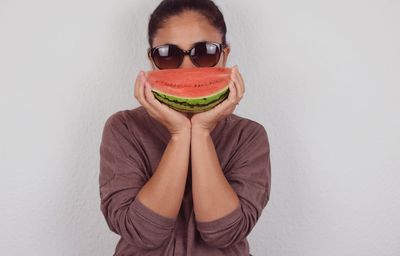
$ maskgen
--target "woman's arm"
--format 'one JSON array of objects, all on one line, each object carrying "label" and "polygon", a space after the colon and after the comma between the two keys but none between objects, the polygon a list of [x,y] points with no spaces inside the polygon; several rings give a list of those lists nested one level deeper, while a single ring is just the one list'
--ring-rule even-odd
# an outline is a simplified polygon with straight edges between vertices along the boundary
[{"label": "woman's arm", "polygon": [[137,196],[140,202],[157,213],[165,217],[174,218],[178,215],[184,193],[187,176],[190,150],[190,129],[188,132],[179,134],[173,134],[165,150],[158,166],[154,174],[140,190]]},{"label": "woman's arm", "polygon": [[194,115],[191,120],[192,126],[191,158],[192,160],[192,181],[194,208],[197,221],[207,222],[218,219],[231,213],[240,206],[240,202],[238,196],[227,180],[221,168],[215,148],[210,134],[217,124],[219,120],[228,116],[232,113],[243,96],[245,90],[244,83],[236,64],[232,69],[231,78],[229,85],[229,96],[225,101],[208,111]]},{"label": "woman's arm", "polygon": [[190,120],[184,115],[167,107],[156,100],[151,90],[151,86],[148,82],[143,72],[140,72],[136,79],[135,90],[135,96],[138,100],[146,109],[149,114],[167,128],[171,134],[171,138],[156,170],[153,175],[140,190],[137,196],[140,202],[157,213],[165,217],[176,218],[179,212],[185,188],[187,176],[189,159],[190,145]]},{"label": "woman's arm", "polygon": [[[189,138],[183,136],[173,136],[164,151],[162,159],[159,164],[158,168],[153,175],[149,175],[144,151],[140,142],[136,140],[135,132],[139,136],[141,135],[135,126],[127,126],[125,111],[120,111],[109,118],[104,127],[100,149],[100,173],[99,178],[101,205],[101,210],[111,231],[119,235],[139,252],[143,250],[152,250],[158,248],[171,239],[175,228],[176,218],[166,217],[162,215],[174,215],[178,208],[181,200],[178,195],[184,186],[188,163]],[[144,188],[144,205],[139,199],[137,195]],[[179,159],[173,159],[176,153],[180,155]],[[155,202],[161,201],[160,206]],[[134,121],[140,122],[140,118]],[[151,207],[146,207],[147,203]]]},{"label": "woman's arm", "polygon": [[197,221],[201,221],[206,222],[214,220],[227,215],[239,206],[239,201],[238,197],[227,180],[221,168],[215,148],[209,132],[201,129],[193,129],[192,134],[191,154],[192,162],[192,188],[194,209]]},{"label": "woman's arm", "polygon": [[[271,169],[269,143],[266,131],[262,125],[254,123],[243,122],[235,125],[235,131],[240,133],[237,147],[228,161],[227,169],[221,170],[212,139],[207,133],[198,133],[192,132],[192,150],[191,154],[192,164],[192,180],[193,196],[196,225],[201,237],[208,245],[218,248],[225,248],[244,239],[248,235],[255,225],[268,202],[271,188]],[[233,140],[237,140],[236,135],[231,134]]]}]

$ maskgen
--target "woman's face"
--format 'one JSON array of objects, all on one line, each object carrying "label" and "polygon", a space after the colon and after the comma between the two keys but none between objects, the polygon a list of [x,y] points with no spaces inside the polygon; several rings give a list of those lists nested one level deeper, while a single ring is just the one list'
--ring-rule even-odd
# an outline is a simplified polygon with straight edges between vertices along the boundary
[{"label": "woman's face", "polygon": [[[166,22],[155,34],[152,47],[154,47],[165,44],[174,44],[180,47],[181,49],[186,50],[190,49],[193,44],[200,41],[210,41],[222,43],[222,37],[218,30],[208,22],[206,18],[200,14],[194,11],[185,11],[180,14],[169,18]],[[228,46],[225,50],[216,66],[225,67],[230,48]],[[191,61],[187,54],[179,68],[185,68],[196,67]],[[158,69],[150,59],[153,70],[158,70]]]}]

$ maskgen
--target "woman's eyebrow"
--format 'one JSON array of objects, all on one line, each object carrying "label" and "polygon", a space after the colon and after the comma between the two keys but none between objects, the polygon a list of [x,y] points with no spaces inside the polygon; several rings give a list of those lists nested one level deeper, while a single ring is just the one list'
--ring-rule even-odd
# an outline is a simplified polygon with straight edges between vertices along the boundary
[{"label": "woman's eyebrow", "polygon": [[191,45],[192,48],[195,44],[203,42],[209,42],[206,40],[201,40],[197,41],[192,44]]}]

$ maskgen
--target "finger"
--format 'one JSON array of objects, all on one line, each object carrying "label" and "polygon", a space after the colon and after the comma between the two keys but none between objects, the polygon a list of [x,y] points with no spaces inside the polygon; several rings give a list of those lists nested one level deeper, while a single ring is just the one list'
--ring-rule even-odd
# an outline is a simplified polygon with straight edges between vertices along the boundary
[{"label": "finger", "polygon": [[244,92],[244,85],[241,79],[240,78],[239,71],[237,65],[235,65],[235,69],[234,67],[232,74],[234,78],[233,78],[235,82],[237,91],[238,102],[239,101],[242,99]]},{"label": "finger", "polygon": [[147,100],[144,94],[146,79],[144,75],[144,73],[143,72],[140,76],[140,85],[138,91],[138,97],[141,104],[155,117],[159,116],[158,115],[154,108]]},{"label": "finger", "polygon": [[228,96],[228,100],[232,105],[236,105],[237,103],[237,91],[233,74],[232,74],[231,78],[231,82],[229,84],[229,88],[230,92]]},{"label": "finger", "polygon": [[152,109],[158,114],[158,117],[162,117],[169,116],[172,114],[179,114],[183,115],[180,112],[169,107],[165,104],[161,102],[157,99],[156,98],[152,91],[152,87],[149,81],[143,73],[143,78],[145,82],[144,91],[144,96]]},{"label": "finger", "polygon": [[140,76],[142,71],[140,71],[137,76],[135,81],[134,92],[134,96],[137,100],[138,95],[138,91],[140,84],[139,86],[140,80]]},{"label": "finger", "polygon": [[147,101],[154,111],[158,113],[158,116],[164,116],[171,115],[171,112],[178,112],[168,107],[164,104],[160,102],[160,101],[156,99],[151,89],[151,85],[147,79],[145,81],[144,91],[144,95]]},{"label": "finger", "polygon": [[228,98],[228,100],[222,103],[226,103],[223,107],[224,116],[225,115],[227,115],[233,112],[236,107],[238,103],[237,98],[237,91],[236,86],[234,80],[231,80],[229,87],[230,92]]},{"label": "finger", "polygon": [[228,98],[217,105],[207,112],[211,113],[215,113],[216,114],[211,114],[218,117],[225,116],[232,112],[235,108],[237,103],[236,104],[237,93],[233,78],[233,74],[231,73],[230,81],[228,84],[229,91]]},{"label": "finger", "polygon": [[243,96],[244,92],[244,86],[241,79],[240,78],[238,69],[236,68],[233,73],[234,73],[234,77],[237,90],[237,94],[238,100],[239,102]]},{"label": "finger", "polygon": [[239,79],[242,85],[242,96],[245,92],[245,82],[243,78],[243,77],[238,69],[237,68],[237,72],[239,76]]},{"label": "finger", "polygon": [[233,111],[236,107],[238,101],[237,100],[237,91],[235,83],[236,78],[235,77],[234,72],[234,68],[233,68],[231,73],[230,80],[229,85],[228,83],[229,93],[228,98],[209,111],[212,112],[218,112],[218,116],[223,116],[227,115]]},{"label": "finger", "polygon": [[228,97],[223,101],[219,104],[218,104],[210,110],[208,111],[213,112],[217,111],[219,112],[223,111],[227,108],[232,107],[230,106],[235,105],[234,100],[236,97],[236,90],[234,84],[234,83],[231,79],[228,85],[229,91]]},{"label": "finger", "polygon": [[241,93],[240,89],[241,87],[240,82],[235,71],[232,74],[232,79],[234,83],[236,91],[236,94],[234,100],[236,105],[237,104],[238,104],[241,98],[240,95],[241,97],[240,93]]},{"label": "finger", "polygon": [[144,91],[144,95],[148,103],[155,109],[160,110],[158,111],[163,111],[164,105],[156,99],[152,91],[151,90],[151,86],[149,82],[147,80],[145,83]]}]

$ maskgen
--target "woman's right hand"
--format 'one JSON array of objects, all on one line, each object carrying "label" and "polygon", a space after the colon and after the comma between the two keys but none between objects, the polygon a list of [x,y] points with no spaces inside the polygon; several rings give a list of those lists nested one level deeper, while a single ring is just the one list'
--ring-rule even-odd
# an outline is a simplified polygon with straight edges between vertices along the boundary
[{"label": "woman's right hand", "polygon": [[191,123],[189,118],[185,115],[177,111],[158,101],[154,96],[151,90],[151,85],[147,80],[143,71],[140,71],[136,79],[134,93],[135,97],[139,102],[147,111],[151,116],[165,126],[169,131],[171,135],[190,134],[191,128]]}]

